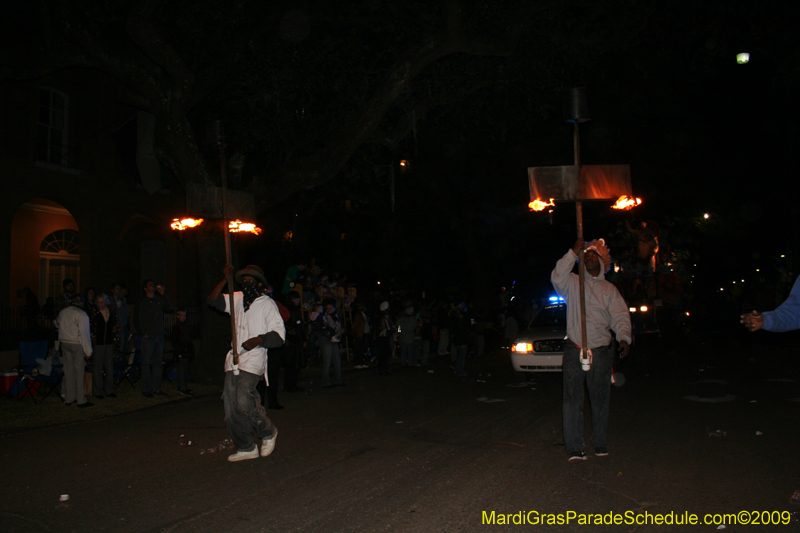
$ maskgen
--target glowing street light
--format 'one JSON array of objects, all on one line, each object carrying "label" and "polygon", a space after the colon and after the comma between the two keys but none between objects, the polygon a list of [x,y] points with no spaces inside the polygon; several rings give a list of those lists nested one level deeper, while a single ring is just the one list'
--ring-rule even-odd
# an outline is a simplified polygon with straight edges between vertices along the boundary
[{"label": "glowing street light", "polygon": [[736,60],[738,64],[746,64],[749,62],[750,58],[750,54],[745,52],[741,53],[736,54]]}]

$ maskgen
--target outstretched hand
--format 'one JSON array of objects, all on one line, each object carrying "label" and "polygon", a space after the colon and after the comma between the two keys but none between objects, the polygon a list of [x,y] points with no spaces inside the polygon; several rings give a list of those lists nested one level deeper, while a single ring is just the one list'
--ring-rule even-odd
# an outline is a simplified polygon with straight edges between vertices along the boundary
[{"label": "outstretched hand", "polygon": [[758,330],[763,328],[764,322],[763,314],[755,310],[754,310],[749,313],[740,315],[740,321],[745,327],[747,329],[752,332],[758,331]]},{"label": "outstretched hand", "polygon": [[573,251],[576,255],[580,255],[581,250],[583,249],[585,245],[585,241],[582,239],[578,239],[575,243],[572,249]]}]

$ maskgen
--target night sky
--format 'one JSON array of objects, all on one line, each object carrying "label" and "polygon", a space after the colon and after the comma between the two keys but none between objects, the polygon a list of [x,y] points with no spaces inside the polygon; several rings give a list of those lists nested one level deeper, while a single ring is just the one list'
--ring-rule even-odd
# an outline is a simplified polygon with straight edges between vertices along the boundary
[{"label": "night sky", "polygon": [[[580,126],[583,164],[630,164],[634,192],[645,204],[632,214],[611,213],[605,204],[585,205],[586,238],[607,237],[616,256],[633,244],[621,229],[626,218],[653,221],[662,228],[662,249],[681,251],[705,291],[712,292],[761,268],[761,284],[774,283],[782,274],[793,279],[799,243],[794,227],[798,192],[794,159],[797,143],[798,44],[794,28],[799,9],[763,3],[628,0],[608,3],[559,5],[539,12],[516,34],[515,14],[536,3],[501,2],[489,9],[479,2],[462,2],[465,35],[517,36],[512,52],[503,56],[451,54],[421,70],[382,116],[378,134],[357,146],[331,178],[266,206],[258,218],[266,233],[259,241],[238,238],[240,261],[262,263],[272,279],[280,279],[289,264],[314,258],[329,271],[339,271],[369,289],[383,278],[410,290],[473,296],[493,293],[513,281],[534,295],[548,290],[548,271],[575,239],[574,206],[558,205],[552,218],[528,212],[527,167],[573,163],[572,127],[563,120],[562,100],[568,87],[587,87],[591,120]],[[240,175],[232,173],[233,188],[278,181],[293,156],[333,147],[330,140],[359,110],[354,94],[374,92],[400,49],[441,25],[445,15],[439,5],[371,1],[297,9],[295,5],[249,6],[237,13],[210,2],[178,2],[162,5],[157,24],[170,30],[171,44],[201,74],[200,57],[243,31],[258,30],[225,82],[187,112],[197,132],[212,118],[225,119],[232,149],[247,156]],[[40,12],[31,10],[5,29],[4,75],[54,60],[45,43],[53,41],[59,24],[44,25]],[[124,54],[129,43],[114,30],[126,27],[126,9],[107,9],[87,0],[83,10],[59,10],[53,2],[49,16],[84,25],[109,44],[108,54]],[[395,203],[392,211],[388,182],[390,165],[395,167]],[[750,52],[750,63],[737,65],[736,53]],[[393,131],[403,132],[390,143],[382,141]],[[402,172],[398,161],[410,160],[410,169]],[[293,232],[292,243],[281,240],[288,230]]]},{"label": "night sky", "polygon": [[[328,227],[327,239],[312,228],[310,240],[319,246],[330,245],[324,263],[338,263],[372,281],[389,273],[417,288],[446,285],[455,278],[468,285],[469,253],[464,247],[477,246],[482,278],[493,290],[515,281],[535,294],[548,291],[549,270],[576,237],[573,204],[558,205],[551,225],[546,216],[528,212],[527,167],[573,163],[572,125],[563,122],[562,93],[569,86],[587,86],[591,121],[581,125],[582,163],[630,163],[634,191],[645,204],[629,215],[610,212],[606,204],[585,204],[586,238],[607,237],[616,231],[617,253],[633,242],[619,237],[624,219],[651,220],[663,226],[662,245],[689,252],[687,264],[704,294],[715,292],[742,277],[763,285],[777,283],[783,273],[791,275],[798,242],[793,228],[797,191],[793,157],[797,141],[795,83],[797,79],[797,41],[788,36],[790,11],[765,10],[763,6],[709,5],[676,2],[653,4],[654,12],[634,42],[570,65],[561,65],[562,85],[538,93],[540,114],[524,114],[532,108],[523,91],[513,94],[491,87],[421,123],[416,139],[408,137],[396,157],[413,157],[413,173],[398,175],[395,213],[389,212],[389,188],[379,184],[385,173],[364,182],[371,194],[369,203],[352,212],[341,212],[342,199],[333,192],[330,210],[309,219],[309,228]],[[533,62],[532,52],[525,51],[508,61]],[[737,65],[736,54],[747,50],[751,62]],[[354,250],[377,250],[366,259]],[[475,238],[465,242],[460,233],[471,232]],[[346,232],[351,243],[334,238]]]}]

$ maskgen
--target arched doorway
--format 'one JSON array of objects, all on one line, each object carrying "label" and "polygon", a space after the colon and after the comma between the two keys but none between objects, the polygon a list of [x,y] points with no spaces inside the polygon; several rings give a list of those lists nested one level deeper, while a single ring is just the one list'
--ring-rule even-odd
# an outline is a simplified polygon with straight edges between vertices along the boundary
[{"label": "arched doorway", "polygon": [[25,304],[24,296],[26,287],[35,293],[40,305],[45,304],[48,297],[57,296],[61,291],[61,283],[64,277],[72,277],[76,285],[80,287],[80,264],[79,229],[76,220],[68,210],[56,202],[45,198],[34,198],[21,205],[16,212],[12,221],[11,232],[10,263],[10,305],[14,307]]},{"label": "arched doorway", "polygon": [[80,288],[80,258],[79,233],[71,229],[60,229],[49,234],[40,243],[39,281],[40,303],[44,303],[48,297],[54,297],[62,293],[62,281],[68,278],[72,279],[76,286]]}]

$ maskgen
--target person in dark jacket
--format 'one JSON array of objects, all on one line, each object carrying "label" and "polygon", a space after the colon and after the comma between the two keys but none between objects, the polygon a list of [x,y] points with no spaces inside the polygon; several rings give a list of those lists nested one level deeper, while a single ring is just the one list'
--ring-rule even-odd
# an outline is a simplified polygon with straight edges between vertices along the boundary
[{"label": "person in dark jacket", "polygon": [[[332,298],[325,301],[325,311],[321,333],[318,341],[320,345],[322,357],[322,384],[323,388],[329,388],[337,386],[343,386],[341,371],[341,361],[340,344],[344,330],[343,323],[336,310],[336,302]],[[333,366],[333,377],[331,381],[330,371],[331,363]]]},{"label": "person in dark jacket", "polygon": [[307,333],[300,306],[301,299],[298,291],[290,291],[288,295],[287,308],[290,314],[289,320],[285,321],[286,334],[284,390],[288,392],[303,392],[304,390],[298,386],[299,371],[306,366],[305,355],[307,344]]},{"label": "person in dark jacket", "polygon": [[367,364],[368,359],[367,355],[369,347],[369,342],[372,334],[369,317],[367,314],[367,308],[366,304],[360,303],[353,315],[352,326],[351,330],[354,347],[354,368],[368,368]]},{"label": "person in dark jacket", "polygon": [[451,361],[453,362],[456,375],[461,376],[466,376],[465,366],[469,340],[469,329],[470,323],[463,305],[463,303],[452,310],[451,317],[450,335],[453,348],[451,348]]},{"label": "person in dark jacket", "polygon": [[384,301],[380,305],[381,316],[376,337],[378,354],[377,369],[379,375],[391,375],[389,371],[389,362],[391,355],[391,346],[390,341],[395,332],[395,328],[392,317],[389,311],[390,305],[388,301]]},{"label": "person in dark jacket", "polygon": [[164,312],[172,311],[173,307],[163,285],[156,285],[152,279],[148,279],[143,284],[143,296],[136,306],[134,317],[134,326],[136,330],[142,337],[141,341],[142,363],[142,392],[145,397],[152,397],[156,395],[167,396],[165,392],[161,391],[161,385],[165,330]]},{"label": "person in dark jacket", "polygon": [[119,344],[119,327],[116,313],[110,308],[108,295],[100,294],[96,296],[92,312],[90,316],[90,328],[92,340],[94,345],[92,357],[93,361],[92,374],[92,394],[95,399],[102,399],[106,397],[115,398],[113,366],[114,348]]},{"label": "person in dark jacket", "polygon": [[187,313],[185,309],[181,308],[176,311],[176,322],[173,328],[171,336],[171,341],[173,348],[173,354],[176,365],[178,376],[178,393],[183,396],[193,396],[192,391],[187,387],[189,362],[194,358],[195,352],[190,330],[187,320]]},{"label": "person in dark jacket", "polygon": [[[267,383],[261,382],[258,387],[265,386],[263,396],[265,406],[269,409],[280,410],[285,408],[280,404],[278,396],[280,369],[285,364],[286,354],[286,344],[270,350],[267,360]],[[281,318],[284,322],[284,328],[290,317],[290,312],[287,307],[277,300],[273,300],[277,306]],[[274,291],[272,285],[267,285],[266,292],[272,299]],[[284,378],[284,385],[286,382]]]},{"label": "person in dark jacket", "polygon": [[129,317],[128,304],[125,297],[127,289],[123,283],[114,283],[110,297],[110,303],[109,307],[116,313],[120,331],[119,353],[128,354],[128,336],[130,332],[128,321]]}]

